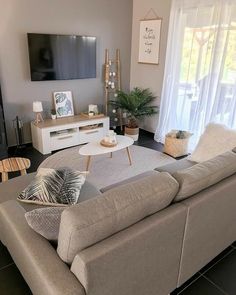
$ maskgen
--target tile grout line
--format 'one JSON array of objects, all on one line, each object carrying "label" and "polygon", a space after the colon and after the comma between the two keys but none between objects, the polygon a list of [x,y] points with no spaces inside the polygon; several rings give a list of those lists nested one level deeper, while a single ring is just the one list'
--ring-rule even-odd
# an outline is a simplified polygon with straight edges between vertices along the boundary
[{"label": "tile grout line", "polygon": [[15,264],[14,262],[11,263],[6,265],[0,268],[0,272],[1,271]]},{"label": "tile grout line", "polygon": [[221,290],[221,293],[222,291],[225,295],[229,295],[218,286],[214,284],[216,283],[209,281],[211,280],[208,280],[206,276],[204,274],[217,264],[217,263],[221,261],[225,258],[235,250],[236,250],[236,248],[232,245],[231,244],[232,249],[220,259],[216,262],[210,267],[205,271],[203,272],[199,271],[199,276],[195,279],[179,292],[178,291],[177,295],[180,294],[189,287],[195,282],[202,277],[204,277],[206,279],[216,287]]},{"label": "tile grout line", "polygon": [[219,286],[207,277],[204,275],[202,275],[207,281],[213,285],[220,291],[224,294],[226,295],[230,295],[227,293]]},{"label": "tile grout line", "polygon": [[185,287],[179,292],[178,291],[177,295],[180,294],[194,283],[200,278],[203,276],[202,274],[198,272],[199,276],[192,281]]},{"label": "tile grout line", "polygon": [[215,266],[230,254],[236,249],[234,248],[231,249],[231,250],[220,259],[217,261],[206,270],[202,272],[201,271],[201,270],[198,272],[201,273],[201,275],[203,275]]}]

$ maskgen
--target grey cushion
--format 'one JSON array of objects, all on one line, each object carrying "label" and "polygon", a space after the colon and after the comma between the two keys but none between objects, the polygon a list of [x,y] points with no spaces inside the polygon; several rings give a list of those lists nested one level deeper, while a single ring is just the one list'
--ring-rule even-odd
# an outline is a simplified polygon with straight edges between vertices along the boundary
[{"label": "grey cushion", "polygon": [[[61,215],[65,207],[49,207],[45,208],[45,206],[41,206],[40,208],[32,209],[31,204],[24,204],[24,206],[28,206],[26,211],[30,211],[25,214],[25,216],[27,221],[30,227],[35,231],[47,239],[54,242],[58,240],[59,227],[61,219]],[[86,181],[84,185],[81,190],[81,195],[79,199],[79,203],[93,198],[101,194],[96,188],[95,186],[90,183]]]},{"label": "grey cushion", "polygon": [[25,216],[26,220],[31,228],[38,233],[47,239],[54,242],[58,240],[58,234],[62,211],[66,209],[63,207],[49,207],[47,208],[42,208],[33,210],[25,213]]},{"label": "grey cushion", "polygon": [[110,190],[106,192],[98,198],[93,199],[68,208],[63,211],[60,225],[57,251],[62,260],[70,264],[77,253],[95,243],[102,240],[111,235],[135,223],[149,215],[153,214],[158,211],[166,207],[170,204],[177,192],[179,186],[176,180],[167,173],[160,173],[153,171],[151,175],[143,179],[126,184]]},{"label": "grey cushion", "polygon": [[137,181],[148,176],[153,174],[153,171],[149,171],[142,173],[132,177],[116,183],[108,186],[99,190],[103,193],[111,189],[118,187],[118,186],[126,184],[133,181]]},{"label": "grey cushion", "polygon": [[185,158],[184,159],[178,160],[172,163],[159,167],[158,167],[154,170],[161,172],[167,172],[171,174],[171,175],[176,172],[180,170],[182,170],[191,167],[196,164],[196,163],[189,160]]},{"label": "grey cushion", "polygon": [[233,151],[229,151],[214,158],[204,162],[195,165],[191,167],[177,172],[172,175],[178,181],[180,185],[180,189],[177,195],[173,201],[180,201],[189,197],[214,184],[224,179],[225,178],[230,176],[236,172],[236,155]]}]

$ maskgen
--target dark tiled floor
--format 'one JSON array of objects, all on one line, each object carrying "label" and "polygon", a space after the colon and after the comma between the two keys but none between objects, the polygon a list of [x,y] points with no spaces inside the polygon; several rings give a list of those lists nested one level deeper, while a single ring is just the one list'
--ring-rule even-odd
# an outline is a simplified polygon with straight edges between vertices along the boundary
[{"label": "dark tiled floor", "polygon": [[[220,254],[182,286],[178,289],[171,293],[171,295],[175,295],[179,294],[184,295],[236,295],[236,242]],[[0,243],[0,295],[27,295],[31,293],[28,287],[13,261],[6,248]],[[9,152],[11,156],[23,156],[31,159],[32,164],[29,172],[35,171],[39,165],[47,156],[42,155],[31,147],[29,146],[19,152],[13,149]],[[153,134],[141,130],[139,141],[135,144],[160,151],[163,151],[163,146],[153,140]],[[135,295],[134,293],[129,295]]]}]

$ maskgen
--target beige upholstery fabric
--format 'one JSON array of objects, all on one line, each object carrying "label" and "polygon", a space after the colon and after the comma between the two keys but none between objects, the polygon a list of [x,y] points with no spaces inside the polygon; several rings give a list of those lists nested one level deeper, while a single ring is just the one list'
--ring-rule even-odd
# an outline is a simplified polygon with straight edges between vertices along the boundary
[{"label": "beige upholstery fabric", "polygon": [[0,203],[10,200],[15,200],[22,191],[23,190],[27,187],[34,178],[36,174],[37,173],[32,173],[22,176],[16,177],[5,182],[0,183]]},{"label": "beige upholstery fabric", "polygon": [[223,180],[219,183],[199,193],[193,197],[181,202],[189,210],[188,214],[183,247],[183,251],[178,286],[182,285],[187,280],[231,244],[236,240],[236,176],[234,175]]},{"label": "beige upholstery fabric", "polygon": [[105,187],[99,190],[103,193],[109,190],[117,187],[121,185],[123,185],[129,183],[133,181],[137,181],[144,178],[145,177],[146,177],[153,174],[153,171],[146,171],[146,172],[139,174],[130,178],[128,178],[124,180],[113,184]]},{"label": "beige upholstery fabric", "polygon": [[108,191],[98,198],[81,203],[63,211],[60,225],[58,241],[58,253],[62,260],[68,263],[72,262],[76,254],[83,249],[137,222],[145,217],[163,209],[169,205],[178,191],[178,184],[176,180],[167,173],[160,173],[153,171],[153,175],[147,177],[142,180],[131,182]]},{"label": "beige upholstery fabric", "polygon": [[7,247],[13,259],[32,291],[34,295],[85,295],[83,287],[69,269],[67,265],[59,258],[55,250],[48,241],[32,230],[28,225],[25,219],[25,210],[15,201],[8,201],[0,205],[0,238]]},{"label": "beige upholstery fabric", "polygon": [[192,167],[179,171],[173,174],[173,177],[178,181],[180,185],[180,189],[177,195],[173,201],[180,201],[189,197],[212,185],[217,183],[223,179],[228,177],[235,173],[236,173],[236,155],[233,151],[229,151],[210,160],[197,164]]},{"label": "beige upholstery fabric", "polygon": [[171,175],[176,172],[184,169],[189,168],[196,164],[196,163],[189,160],[185,158],[180,160],[179,160],[169,164],[156,168],[155,170],[161,172],[167,172],[171,174]]},{"label": "beige upholstery fabric", "polygon": [[71,269],[84,287],[87,295],[167,295],[176,288],[185,222],[187,210],[180,204],[175,204],[165,209],[106,239],[84,250],[77,255],[74,260]]}]

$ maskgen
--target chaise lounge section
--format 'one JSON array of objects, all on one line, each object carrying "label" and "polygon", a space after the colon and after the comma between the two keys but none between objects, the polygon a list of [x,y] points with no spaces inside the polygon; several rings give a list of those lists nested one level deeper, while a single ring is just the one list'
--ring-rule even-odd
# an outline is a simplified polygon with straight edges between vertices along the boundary
[{"label": "chaise lounge section", "polygon": [[[47,240],[30,228],[25,218],[25,211],[30,209],[31,204],[25,208],[13,198],[31,181],[33,175],[16,178],[0,185],[0,193],[4,198],[4,202],[0,206],[0,238],[7,247],[17,266],[34,294],[38,294],[119,295],[141,295],[145,294],[166,295],[181,285],[227,247],[236,240],[236,197],[236,153],[228,152],[211,160],[198,164],[184,160],[179,161],[177,165],[159,168],[161,172],[153,171],[112,187],[103,190],[103,194],[97,195],[96,189],[89,184],[91,191],[84,199],[90,199],[62,211],[57,249]],[[12,188],[10,193],[6,196],[6,184]]]}]

